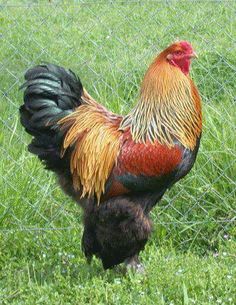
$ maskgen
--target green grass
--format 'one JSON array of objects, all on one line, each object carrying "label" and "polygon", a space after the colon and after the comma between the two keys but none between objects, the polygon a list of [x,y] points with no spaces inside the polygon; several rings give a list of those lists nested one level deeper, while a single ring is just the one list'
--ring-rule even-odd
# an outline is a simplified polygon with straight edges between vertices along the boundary
[{"label": "green grass", "polygon": [[[108,4],[104,1],[100,3],[79,4],[75,1],[56,2],[52,0],[53,4],[43,1],[33,1],[36,5],[22,6],[29,1],[8,1],[9,6],[0,6],[0,97],[0,262],[0,304],[164,304],[168,305],[189,304],[235,304],[236,252],[235,206],[236,198],[235,177],[236,173],[235,158],[236,145],[235,138],[235,94],[236,90],[235,73],[236,52],[233,38],[236,34],[235,2],[173,2],[169,4],[152,1],[131,2],[127,4],[121,1]],[[146,68],[157,52],[164,48],[178,37],[191,41],[199,56],[199,60],[194,62],[191,73],[201,93],[203,100],[204,128],[201,147],[195,167],[187,177],[166,194],[160,205],[152,211],[153,229],[152,237],[141,257],[147,269],[146,275],[124,274],[118,270],[104,272],[99,261],[95,260],[91,266],[87,266],[80,248],[82,214],[80,209],[59,190],[53,176],[45,171],[35,157],[27,153],[26,146],[30,139],[19,125],[18,108],[22,101],[22,93],[17,90],[23,79],[24,71],[31,66],[45,61],[53,62],[72,69],[81,77],[83,83],[92,96],[115,112],[126,113],[137,99],[139,84]]]},{"label": "green grass", "polygon": [[236,271],[235,260],[235,245],[230,241],[219,252],[217,257],[212,256],[200,257],[192,253],[182,254],[170,247],[157,247],[156,242],[152,239],[142,257],[146,267],[146,275],[129,273],[125,274],[121,270],[103,271],[101,264],[97,261],[90,266],[86,264],[79,251],[79,245],[80,241],[78,231],[62,232],[59,239],[54,233],[29,235],[18,233],[11,237],[7,249],[2,252],[0,261],[3,266],[2,272],[5,276],[0,282],[1,292],[4,296],[4,304],[112,304],[205,304],[235,304],[236,289],[235,284]]}]

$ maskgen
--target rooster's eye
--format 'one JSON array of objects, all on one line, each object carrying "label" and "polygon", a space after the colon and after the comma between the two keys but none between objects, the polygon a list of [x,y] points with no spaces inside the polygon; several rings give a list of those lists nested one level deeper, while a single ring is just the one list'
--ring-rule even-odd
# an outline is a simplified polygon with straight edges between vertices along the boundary
[{"label": "rooster's eye", "polygon": [[178,55],[182,55],[182,51],[176,51],[175,54]]}]

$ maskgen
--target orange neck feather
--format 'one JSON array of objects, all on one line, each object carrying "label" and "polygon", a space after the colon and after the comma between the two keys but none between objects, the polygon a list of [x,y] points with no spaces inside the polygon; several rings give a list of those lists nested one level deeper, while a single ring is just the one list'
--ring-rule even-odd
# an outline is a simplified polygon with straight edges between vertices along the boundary
[{"label": "orange neck feather", "polygon": [[144,142],[149,141],[153,143],[156,141],[169,147],[173,147],[175,139],[179,140],[186,148],[194,149],[198,137],[200,136],[202,127],[201,104],[200,98],[197,90],[193,82],[188,75],[186,75],[178,68],[166,62],[162,53],[161,53],[150,66],[145,75],[141,87],[140,99],[137,104],[129,114],[125,116],[120,126],[121,131],[129,127],[134,141],[139,142]]}]

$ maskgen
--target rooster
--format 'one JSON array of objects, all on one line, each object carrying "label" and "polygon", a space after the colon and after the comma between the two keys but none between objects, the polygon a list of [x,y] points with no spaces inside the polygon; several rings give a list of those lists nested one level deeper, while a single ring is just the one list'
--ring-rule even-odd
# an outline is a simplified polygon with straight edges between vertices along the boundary
[{"label": "rooster", "polygon": [[47,169],[52,171],[57,175],[60,186],[71,197],[82,206],[84,213],[84,230],[82,240],[82,249],[89,263],[94,255],[100,258],[105,269],[110,268],[123,262],[136,269],[140,269],[139,252],[143,250],[151,232],[149,213],[166,191],[191,170],[196,158],[200,142],[202,127],[201,100],[197,89],[189,75],[191,59],[197,56],[188,41],[180,41],[172,44],[158,55],[150,65],[142,82],[138,102],[128,114],[124,116],[114,114],[95,101],[83,87],[79,78],[70,70],[51,64],[43,64],[28,70],[25,75],[24,92],[24,103],[20,108],[21,122],[27,132],[33,136],[28,150],[37,156],[43,162]]}]

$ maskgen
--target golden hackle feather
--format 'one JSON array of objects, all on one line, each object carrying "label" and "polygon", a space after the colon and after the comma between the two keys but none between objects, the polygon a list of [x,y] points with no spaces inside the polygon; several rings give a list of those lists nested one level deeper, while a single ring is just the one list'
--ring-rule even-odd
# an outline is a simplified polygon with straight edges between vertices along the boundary
[{"label": "golden hackle feather", "polygon": [[62,119],[59,123],[62,129],[66,129],[67,130],[63,145],[62,156],[69,147],[73,147],[73,151],[71,155],[70,164],[70,168],[73,179],[73,185],[76,190],[81,190],[81,197],[87,196],[89,197],[96,196],[99,204],[101,196],[105,190],[105,184],[110,174],[118,156],[120,145],[120,137],[121,133],[118,129],[118,126],[114,119],[113,114],[106,111],[103,107],[99,105],[85,92],[83,97],[84,101],[84,104],[80,106],[70,115]]},{"label": "golden hackle feather", "polygon": [[178,140],[187,148],[194,149],[197,139],[201,132],[202,127],[201,106],[200,98],[197,90],[192,80],[179,69],[158,58],[157,58],[149,68],[145,75],[141,88],[141,92],[139,101],[130,113],[125,117],[121,123],[120,129],[123,130],[130,127],[134,141],[139,142],[144,142],[148,141],[153,142],[157,141],[161,144],[170,147],[174,147],[174,139]]}]

